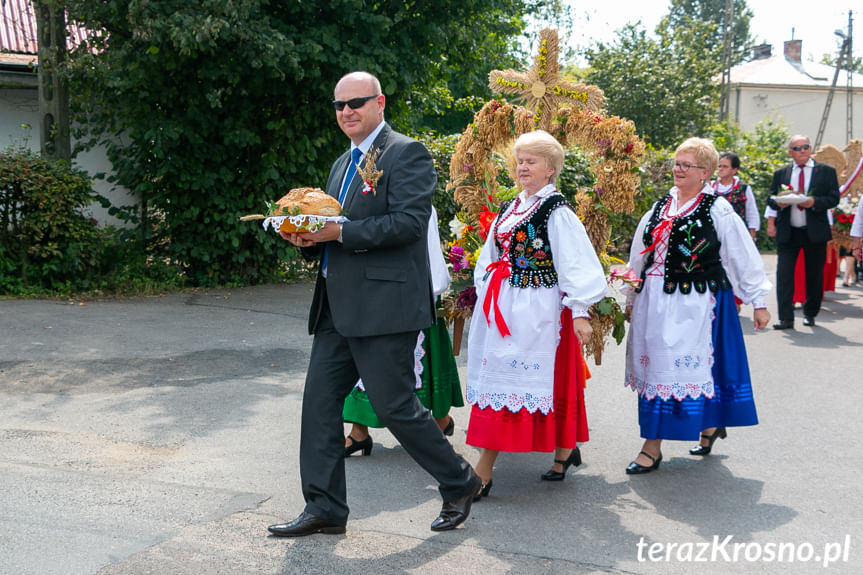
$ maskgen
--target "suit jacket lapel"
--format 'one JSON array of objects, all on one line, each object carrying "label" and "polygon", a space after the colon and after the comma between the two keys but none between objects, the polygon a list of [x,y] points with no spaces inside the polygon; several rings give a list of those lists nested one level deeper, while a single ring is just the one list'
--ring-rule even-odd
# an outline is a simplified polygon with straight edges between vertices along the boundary
[{"label": "suit jacket lapel", "polygon": [[350,157],[350,150],[345,153],[337,159],[332,173],[336,175],[329,183],[329,188],[326,190],[327,194],[338,200],[342,184]]}]

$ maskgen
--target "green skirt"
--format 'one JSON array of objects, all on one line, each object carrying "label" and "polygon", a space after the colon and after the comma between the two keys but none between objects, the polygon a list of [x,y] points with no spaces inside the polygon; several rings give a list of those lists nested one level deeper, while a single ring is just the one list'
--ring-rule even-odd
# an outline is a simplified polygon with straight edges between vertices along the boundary
[{"label": "green skirt", "polygon": [[[464,405],[457,365],[453,354],[451,340],[444,319],[439,317],[435,325],[422,331],[425,337],[422,345],[426,355],[421,359],[423,370],[421,375],[422,385],[415,392],[423,406],[430,409],[434,418],[444,418],[452,407],[460,407]],[[366,392],[355,387],[346,399],[343,410],[343,417],[346,422],[359,424],[374,428],[384,427],[373,410]]]}]

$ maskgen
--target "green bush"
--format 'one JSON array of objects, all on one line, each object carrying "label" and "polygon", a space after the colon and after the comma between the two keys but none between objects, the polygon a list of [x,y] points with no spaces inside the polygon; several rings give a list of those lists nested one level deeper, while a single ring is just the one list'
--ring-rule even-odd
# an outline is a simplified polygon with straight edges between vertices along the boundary
[{"label": "green bush", "polygon": [[13,149],[0,153],[0,255],[0,294],[19,294],[45,290],[77,290],[92,289],[93,277],[98,277],[104,246],[101,234],[94,221],[84,214],[84,208],[95,201],[105,202],[103,198],[92,191],[89,178],[84,172],[71,168],[68,163],[48,161],[26,150]]}]

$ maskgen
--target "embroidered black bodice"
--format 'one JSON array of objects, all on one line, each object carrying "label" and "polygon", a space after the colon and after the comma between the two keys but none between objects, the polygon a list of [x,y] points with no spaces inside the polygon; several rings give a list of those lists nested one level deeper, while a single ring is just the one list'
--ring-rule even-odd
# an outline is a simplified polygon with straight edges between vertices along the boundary
[{"label": "embroidered black bodice", "polygon": [[[697,207],[687,214],[672,219],[666,256],[664,263],[664,292],[671,294],[678,288],[682,294],[689,294],[694,287],[697,293],[704,293],[708,289],[715,294],[720,289],[730,289],[730,284],[721,263],[720,254],[720,242],[709,211],[718,197],[714,195],[704,194],[700,198]],[[645,228],[643,238],[646,246],[653,244],[653,230],[662,224],[662,214],[672,196],[666,195],[657,205]],[[642,274],[642,287],[648,269],[653,265],[655,251],[651,251],[647,256]]]},{"label": "embroidered black bodice", "polygon": [[722,195],[732,206],[735,212],[746,222],[746,190],[747,184],[741,181],[738,181],[737,185],[730,191],[726,194]]},{"label": "embroidered black bodice", "polygon": [[[553,256],[548,234],[548,219],[554,210],[561,207],[572,209],[563,195],[555,194],[545,199],[540,207],[528,218],[518,224],[511,230],[508,255],[511,266],[509,280],[511,286],[520,288],[535,287],[552,287],[558,284],[558,277],[553,265]],[[495,242],[499,252],[505,248],[495,233]],[[509,202],[501,205],[500,214],[504,214],[509,206]]]}]

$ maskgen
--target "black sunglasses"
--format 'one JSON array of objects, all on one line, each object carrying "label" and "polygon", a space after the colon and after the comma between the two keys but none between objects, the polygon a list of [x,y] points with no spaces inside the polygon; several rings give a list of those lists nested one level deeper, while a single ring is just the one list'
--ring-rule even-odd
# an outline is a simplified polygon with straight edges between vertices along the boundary
[{"label": "black sunglasses", "polygon": [[807,145],[792,146],[789,148],[793,151],[799,151],[806,150],[810,149],[810,144],[805,144]]},{"label": "black sunglasses", "polygon": [[360,108],[364,106],[366,102],[373,99],[378,97],[380,95],[371,95],[373,96],[361,97],[353,98],[346,101],[336,100],[332,102],[336,111],[342,111],[346,105],[355,110]]}]

